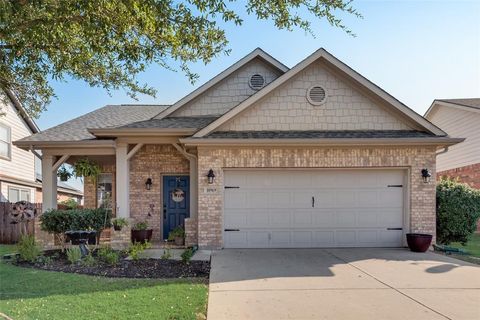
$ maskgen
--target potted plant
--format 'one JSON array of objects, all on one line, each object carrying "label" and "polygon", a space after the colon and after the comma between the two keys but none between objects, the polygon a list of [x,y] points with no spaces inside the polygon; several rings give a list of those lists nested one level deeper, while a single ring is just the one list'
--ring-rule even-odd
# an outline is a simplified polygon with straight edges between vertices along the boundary
[{"label": "potted plant", "polygon": [[131,231],[131,238],[132,242],[150,242],[152,235],[153,230],[148,228],[148,223],[145,221],[141,222],[139,222],[134,225]]},{"label": "potted plant", "polygon": [[60,181],[69,181],[67,180],[73,176],[73,175],[63,164],[57,172],[57,176],[60,178]]},{"label": "potted plant", "polygon": [[426,252],[430,246],[433,237],[429,234],[413,233],[407,233],[406,235],[408,247],[409,247],[411,251],[416,252]]},{"label": "potted plant", "polygon": [[86,158],[85,159],[81,159],[76,162],[73,166],[73,171],[75,175],[75,177],[91,177],[94,179],[101,173],[101,169],[99,165],[93,161],[90,160]]},{"label": "potted plant", "polygon": [[174,240],[175,245],[179,246],[183,246],[184,245],[185,233],[184,229],[180,226],[178,226],[172,230],[169,234],[168,239],[170,241]]},{"label": "potted plant", "polygon": [[128,223],[127,219],[123,218],[116,218],[112,220],[112,223],[114,227],[115,232],[116,231],[121,231],[123,227],[127,226],[128,224]]}]

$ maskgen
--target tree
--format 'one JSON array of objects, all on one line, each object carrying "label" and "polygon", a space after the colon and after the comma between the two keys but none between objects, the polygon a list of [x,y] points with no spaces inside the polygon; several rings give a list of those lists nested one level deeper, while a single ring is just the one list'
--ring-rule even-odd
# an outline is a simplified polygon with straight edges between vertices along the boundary
[{"label": "tree", "polygon": [[[91,86],[104,88],[108,92],[122,88],[134,99],[140,93],[155,96],[156,90],[146,84],[139,83],[135,77],[149,65],[157,64],[166,69],[183,71],[192,83],[199,77],[189,70],[189,63],[200,61],[207,63],[220,54],[228,54],[228,41],[220,24],[225,23],[243,24],[240,14],[228,7],[234,5],[235,0],[190,0],[184,1],[162,0],[0,0],[0,89],[14,91],[29,114],[35,117],[42,113],[55,94],[49,83],[50,80],[64,80],[67,76],[85,81]],[[362,17],[351,5],[351,0],[251,0],[237,2],[244,5],[247,13],[260,19],[273,21],[277,28],[290,30],[300,28],[312,34],[310,18],[325,19],[332,25],[352,34],[339,17],[337,13],[345,13]]]}]

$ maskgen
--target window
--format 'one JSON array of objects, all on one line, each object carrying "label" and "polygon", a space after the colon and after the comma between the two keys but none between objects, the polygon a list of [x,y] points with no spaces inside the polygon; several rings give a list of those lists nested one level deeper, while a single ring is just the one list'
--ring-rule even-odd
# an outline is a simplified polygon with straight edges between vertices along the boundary
[{"label": "window", "polygon": [[0,158],[2,158],[10,160],[11,156],[11,128],[1,123],[0,124]]},{"label": "window", "polygon": [[113,175],[110,173],[103,173],[98,176],[97,181],[97,207],[101,208],[112,209],[112,181]]},{"label": "window", "polygon": [[25,201],[30,202],[30,199],[31,191],[28,189],[8,186],[8,201],[12,203],[15,203],[19,201]]}]

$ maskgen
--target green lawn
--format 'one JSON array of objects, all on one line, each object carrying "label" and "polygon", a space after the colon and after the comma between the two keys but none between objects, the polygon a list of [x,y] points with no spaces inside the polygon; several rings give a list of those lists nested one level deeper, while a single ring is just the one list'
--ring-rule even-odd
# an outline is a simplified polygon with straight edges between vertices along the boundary
[{"label": "green lawn", "polygon": [[[208,289],[206,285],[199,282],[172,280],[114,279],[46,271],[17,267],[0,261],[0,311],[16,320],[25,319],[138,319],[196,319],[206,313],[206,305]],[[0,245],[0,256],[13,250],[12,246]]]},{"label": "green lawn", "polygon": [[459,243],[451,243],[450,246],[467,250],[470,255],[480,258],[480,234],[478,233],[477,233],[473,235],[472,236],[465,246],[463,246]]}]

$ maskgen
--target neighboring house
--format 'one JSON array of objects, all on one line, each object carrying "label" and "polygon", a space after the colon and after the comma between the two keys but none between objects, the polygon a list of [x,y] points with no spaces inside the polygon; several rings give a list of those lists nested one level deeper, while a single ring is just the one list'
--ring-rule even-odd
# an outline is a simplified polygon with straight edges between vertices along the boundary
[{"label": "neighboring house", "polygon": [[[13,141],[41,132],[36,124],[26,113],[18,100],[12,93],[8,92],[0,98],[0,139],[0,202],[15,202],[23,200],[35,203],[42,203],[42,190],[41,175],[38,167],[36,163],[39,159],[32,151],[19,148],[12,144]],[[59,184],[57,200],[60,202],[70,198],[73,198],[80,203],[84,193],[66,184]]]},{"label": "neighboring house", "polygon": [[[290,69],[260,49],[257,49],[171,106],[155,105],[124,105],[104,107],[55,127],[16,141],[18,147],[43,151],[43,172],[50,172],[64,161],[73,163],[80,158],[87,157],[102,165],[103,173],[96,183],[89,179],[85,184],[85,207],[94,207],[111,198],[116,216],[130,218],[133,222],[146,221],[154,231],[154,240],[166,239],[170,231],[178,225],[185,225],[187,245],[197,244],[202,248],[373,247],[399,247],[405,245],[405,232],[421,232],[435,234],[435,181],[436,151],[464,140],[451,137],[324,50],[320,49]],[[43,187],[50,192],[44,207],[55,207],[55,176],[44,174]],[[112,241],[129,241],[129,228],[112,234]],[[431,183],[422,177],[423,168],[433,174]],[[51,238],[43,237],[44,244],[51,244]]]},{"label": "neighboring house", "polygon": [[437,174],[439,177],[443,176],[457,178],[461,181],[475,188],[480,189],[480,98],[473,98],[471,99],[441,99],[434,100],[432,104],[425,114],[427,119],[450,135],[463,137],[467,139],[463,143],[449,147],[447,152],[437,155]]}]

